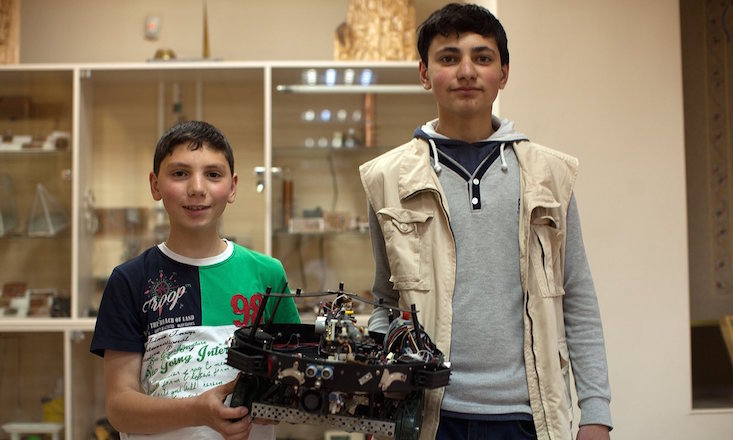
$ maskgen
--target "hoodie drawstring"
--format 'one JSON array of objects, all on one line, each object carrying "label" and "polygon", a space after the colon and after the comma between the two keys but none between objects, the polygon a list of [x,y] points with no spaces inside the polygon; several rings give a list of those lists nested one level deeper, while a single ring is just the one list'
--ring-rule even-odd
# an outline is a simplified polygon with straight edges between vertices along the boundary
[{"label": "hoodie drawstring", "polygon": [[505,158],[504,151],[506,142],[503,142],[500,147],[501,168],[502,172],[507,172],[508,168]]},{"label": "hoodie drawstring", "polygon": [[440,164],[439,163],[438,154],[436,145],[433,139],[429,138],[428,140],[432,150],[434,160],[433,167],[433,168],[437,175],[441,172],[442,168]]}]

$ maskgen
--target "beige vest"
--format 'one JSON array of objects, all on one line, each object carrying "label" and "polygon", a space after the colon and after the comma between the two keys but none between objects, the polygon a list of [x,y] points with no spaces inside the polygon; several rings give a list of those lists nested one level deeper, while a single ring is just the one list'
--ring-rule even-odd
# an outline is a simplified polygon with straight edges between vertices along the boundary
[{"label": "beige vest", "polygon": [[[569,358],[565,338],[562,304],[564,268],[566,214],[578,168],[577,159],[537,144],[522,142],[513,146],[520,168],[521,202],[519,227],[520,274],[525,297],[525,333],[524,350],[530,402],[538,438],[542,440],[571,439],[572,410],[569,387]],[[447,357],[450,352],[452,317],[452,300],[456,269],[455,245],[449,222],[450,215],[443,190],[430,164],[428,143],[417,138],[360,166],[361,179],[369,201],[381,223],[394,288],[400,292],[400,307],[408,308],[415,303],[426,332]],[[444,389],[427,391],[420,439],[433,439],[437,431],[440,407]]]}]

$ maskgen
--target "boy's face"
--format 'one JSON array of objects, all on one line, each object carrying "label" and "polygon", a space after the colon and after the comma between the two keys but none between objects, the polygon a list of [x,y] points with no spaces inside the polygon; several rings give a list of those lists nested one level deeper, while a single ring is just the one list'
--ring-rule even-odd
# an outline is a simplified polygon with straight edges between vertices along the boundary
[{"label": "boy's face", "polygon": [[492,106],[500,90],[505,87],[508,77],[509,65],[502,65],[495,37],[484,37],[475,33],[466,33],[458,35],[454,33],[448,36],[436,35],[430,45],[428,52],[428,67],[420,61],[419,68],[421,82],[426,90],[432,90],[437,102],[440,121],[445,121],[454,118],[478,118],[483,121],[491,117]]},{"label": "boy's face", "polygon": [[232,174],[224,154],[211,148],[205,144],[201,148],[194,150],[189,149],[188,145],[182,144],[175,147],[170,155],[163,159],[157,176],[151,172],[150,177],[151,194],[156,201],[162,200],[170,220],[171,231],[204,232],[216,231],[218,221],[228,203],[233,203],[235,199],[238,176]]}]

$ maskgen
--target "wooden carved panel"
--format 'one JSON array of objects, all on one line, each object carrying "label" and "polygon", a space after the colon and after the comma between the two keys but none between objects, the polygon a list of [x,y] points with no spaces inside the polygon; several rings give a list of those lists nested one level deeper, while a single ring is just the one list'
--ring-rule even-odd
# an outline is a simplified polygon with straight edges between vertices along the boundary
[{"label": "wooden carved panel", "polygon": [[19,62],[19,39],[20,17],[20,9],[19,0],[0,0],[0,64],[13,64]]},{"label": "wooden carved panel", "polygon": [[709,159],[712,230],[714,289],[718,294],[733,295],[733,223],[731,208],[733,204],[733,192],[731,179],[733,168],[733,140],[731,134],[733,123],[733,93],[730,80],[733,75],[733,45],[731,41],[733,30],[733,0],[707,0],[705,7],[706,80],[707,145]]}]

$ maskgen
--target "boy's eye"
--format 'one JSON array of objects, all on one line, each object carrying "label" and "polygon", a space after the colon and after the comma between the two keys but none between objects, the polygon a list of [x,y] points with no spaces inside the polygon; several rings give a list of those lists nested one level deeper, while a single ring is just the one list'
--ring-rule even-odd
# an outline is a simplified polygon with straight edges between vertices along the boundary
[{"label": "boy's eye", "polygon": [[176,170],[171,173],[171,175],[174,177],[184,177],[186,174],[186,172],[182,170]]},{"label": "boy's eye", "polygon": [[446,64],[450,63],[455,62],[456,59],[455,56],[451,55],[444,55],[439,58],[439,61],[442,63],[446,63]]},{"label": "boy's eye", "polygon": [[213,171],[212,172],[208,172],[207,175],[209,178],[213,178],[215,179],[223,177],[221,176],[223,175],[219,172]]},{"label": "boy's eye", "polygon": [[487,64],[491,63],[493,59],[491,56],[485,55],[481,55],[483,56],[478,56],[476,60],[478,63]]}]

